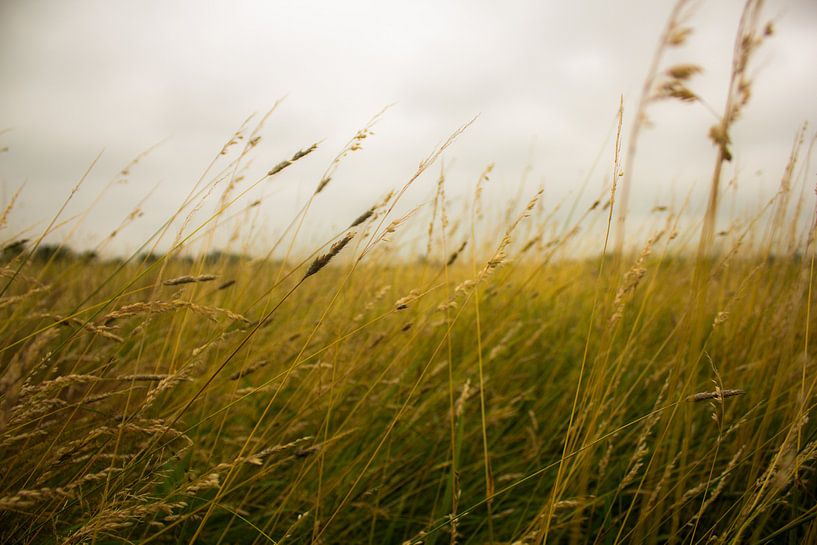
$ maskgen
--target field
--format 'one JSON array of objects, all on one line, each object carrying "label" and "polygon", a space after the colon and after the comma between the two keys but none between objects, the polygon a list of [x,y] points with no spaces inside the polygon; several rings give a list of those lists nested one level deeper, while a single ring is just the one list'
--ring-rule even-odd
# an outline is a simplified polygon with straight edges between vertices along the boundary
[{"label": "field", "polygon": [[[491,167],[476,180],[468,203],[450,204],[441,158],[467,125],[434,149],[407,181],[317,248],[298,253],[298,233],[346,156],[359,150],[371,133],[369,125],[350,139],[276,245],[281,259],[244,253],[239,239],[227,251],[207,246],[208,237],[250,217],[254,206],[235,209],[240,195],[310,157],[314,145],[278,162],[259,181],[241,181],[236,174],[255,146],[259,128],[236,133],[176,213],[133,255],[110,259],[49,242],[64,225],[60,210],[46,230],[29,240],[5,239],[0,274],[0,540],[4,543],[313,543],[426,544],[817,543],[817,455],[814,275],[815,249],[809,141],[800,129],[776,191],[751,212],[727,218],[721,170],[733,159],[729,131],[750,99],[747,61],[772,30],[760,24],[751,1],[741,26],[725,111],[709,135],[717,152],[707,208],[691,223],[685,206],[657,209],[625,238],[628,171],[641,125],[625,135],[621,110],[606,191],[590,203],[564,203],[567,219],[535,192],[492,218],[481,198]],[[635,118],[654,101],[695,101],[686,84],[698,68],[685,64],[659,70],[657,61]],[[398,203],[410,186],[431,181],[433,200],[405,214]],[[671,19],[659,50],[681,46],[687,34]],[[173,239],[169,252],[154,252],[156,243]],[[4,209],[1,226],[14,211],[15,195]],[[202,207],[216,212],[200,221]]]}]

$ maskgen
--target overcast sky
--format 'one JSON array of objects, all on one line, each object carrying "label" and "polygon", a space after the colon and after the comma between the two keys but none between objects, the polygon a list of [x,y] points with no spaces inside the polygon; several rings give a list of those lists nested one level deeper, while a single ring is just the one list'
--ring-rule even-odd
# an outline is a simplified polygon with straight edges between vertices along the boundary
[{"label": "overcast sky", "polygon": [[[263,184],[250,198],[264,197],[262,245],[285,225],[314,188],[329,161],[361,126],[384,106],[394,103],[362,150],[346,160],[307,220],[307,233],[315,240],[354,218],[391,188],[399,187],[440,140],[477,114],[479,118],[446,154],[451,195],[464,194],[487,163],[497,163],[487,198],[496,200],[515,194],[527,165],[532,166],[525,191],[531,194],[543,182],[547,206],[576,191],[601,151],[604,156],[585,199],[590,203],[603,184],[613,150],[609,138],[620,94],[625,98],[625,134],[647,67],[673,2],[650,0],[551,2],[442,1],[248,2],[66,0],[0,2],[0,130],[0,149],[0,180],[6,200],[24,182],[24,191],[0,239],[7,240],[29,227],[43,229],[92,160],[105,151],[65,216],[85,208],[128,161],[157,142],[163,142],[134,169],[127,183],[114,186],[72,238],[74,245],[92,244],[109,233],[158,182],[144,207],[145,214],[121,233],[111,251],[133,250],[172,212],[222,145],[249,114],[266,112],[279,98],[287,97],[268,122],[249,173],[263,172],[298,149],[321,140],[319,150],[276,180]],[[811,0],[767,1],[766,14],[775,20],[776,33],[756,55],[754,97],[733,134],[741,200],[757,202],[776,188],[799,123],[817,124],[817,2]],[[656,128],[644,133],[634,172],[633,211],[636,215],[673,199],[680,201],[692,186],[700,207],[715,154],[706,134],[715,117],[702,105],[671,103],[650,110]],[[701,1],[689,23],[696,29],[686,46],[673,52],[666,62],[696,62],[706,70],[690,86],[718,111],[724,102],[734,36],[743,2],[735,0]],[[413,187],[407,202],[420,202],[431,193],[436,170]]]}]

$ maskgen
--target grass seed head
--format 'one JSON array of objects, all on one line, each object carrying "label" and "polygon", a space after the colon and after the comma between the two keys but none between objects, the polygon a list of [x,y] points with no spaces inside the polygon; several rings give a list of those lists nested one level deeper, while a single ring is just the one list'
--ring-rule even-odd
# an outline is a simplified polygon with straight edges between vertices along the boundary
[{"label": "grass seed head", "polygon": [[311,264],[302,278],[304,279],[317,273],[329,263],[334,257],[340,253],[343,249],[352,239],[355,235],[355,232],[345,234],[344,238],[334,243],[328,252],[316,258]]}]

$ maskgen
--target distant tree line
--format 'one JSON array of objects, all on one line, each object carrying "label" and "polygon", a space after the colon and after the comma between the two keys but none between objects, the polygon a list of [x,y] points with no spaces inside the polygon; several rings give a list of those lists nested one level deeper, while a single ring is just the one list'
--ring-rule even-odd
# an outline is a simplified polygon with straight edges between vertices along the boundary
[{"label": "distant tree line", "polygon": [[[34,262],[63,261],[98,261],[121,262],[124,258],[116,257],[101,259],[97,252],[93,250],[78,251],[65,244],[54,244],[48,243],[35,246],[29,258]],[[0,251],[0,261],[7,262],[21,255],[31,252],[32,246],[29,239],[19,239],[5,244]],[[213,250],[206,255],[204,259],[207,264],[225,263],[234,264],[247,260],[250,256],[219,250]],[[139,253],[133,261],[147,263],[153,263],[167,256],[166,254],[152,251]],[[175,255],[169,259],[192,264],[195,257],[188,255]]]}]

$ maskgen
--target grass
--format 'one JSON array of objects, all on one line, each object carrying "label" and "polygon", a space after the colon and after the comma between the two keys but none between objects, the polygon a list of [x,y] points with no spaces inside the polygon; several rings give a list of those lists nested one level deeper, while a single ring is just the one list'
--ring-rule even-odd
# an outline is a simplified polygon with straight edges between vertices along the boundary
[{"label": "grass", "polygon": [[[683,223],[687,209],[656,209],[643,228],[644,238],[621,241],[627,212],[617,207],[617,191],[630,185],[635,143],[622,152],[625,113],[620,109],[607,191],[566,223],[537,193],[509,208],[502,222],[484,217],[480,195],[492,172],[486,167],[464,209],[453,209],[440,159],[466,125],[432,151],[402,187],[375,204],[310,255],[299,255],[298,233],[345,157],[360,150],[382,111],[347,143],[318,182],[314,193],[264,258],[236,251],[185,253],[191,247],[210,249],[214,233],[253,221],[257,203],[242,207],[240,198],[311,154],[315,146],[302,147],[254,182],[241,177],[267,116],[254,129],[244,124],[218,154],[177,212],[130,258],[102,259],[43,242],[60,229],[73,229],[58,212],[44,233],[30,241],[7,240],[0,270],[0,540],[6,543],[574,543],[809,543],[817,541],[817,495],[814,488],[817,429],[811,417],[817,402],[813,298],[815,225],[797,196],[810,176],[804,130],[799,131],[777,192],[753,214],[733,217],[729,228],[717,233],[721,170],[731,157],[729,131],[749,97],[748,57],[772,31],[759,27],[759,2],[749,2],[739,31],[726,109],[710,134],[718,152],[703,225]],[[663,36],[638,109],[640,119],[654,100],[699,100],[685,85],[698,68],[680,65],[661,71],[661,52],[686,41],[686,2],[679,2]],[[400,217],[398,203],[409,188],[440,165],[434,199]],[[217,201],[216,211],[202,222],[195,213]],[[169,253],[154,252],[161,240],[174,240]],[[3,225],[13,211],[16,193],[2,215]],[[252,245],[238,237],[235,249]]]}]

